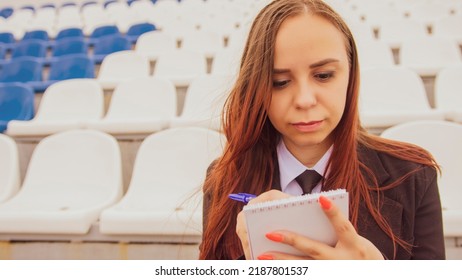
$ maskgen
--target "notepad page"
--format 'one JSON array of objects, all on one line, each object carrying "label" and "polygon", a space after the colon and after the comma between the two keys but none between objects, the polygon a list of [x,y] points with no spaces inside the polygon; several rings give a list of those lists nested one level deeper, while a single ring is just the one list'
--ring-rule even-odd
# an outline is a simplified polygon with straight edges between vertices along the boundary
[{"label": "notepad page", "polygon": [[303,255],[303,253],[287,245],[268,240],[265,236],[266,233],[279,230],[286,230],[295,232],[305,236],[332,246],[337,243],[337,237],[333,227],[321,208],[318,201],[320,195],[327,197],[335,204],[346,217],[348,217],[348,193],[343,189],[292,197],[283,199],[247,205],[243,209],[246,219],[249,242],[251,249],[251,256],[253,260],[265,252],[274,251],[282,252],[297,255]]}]

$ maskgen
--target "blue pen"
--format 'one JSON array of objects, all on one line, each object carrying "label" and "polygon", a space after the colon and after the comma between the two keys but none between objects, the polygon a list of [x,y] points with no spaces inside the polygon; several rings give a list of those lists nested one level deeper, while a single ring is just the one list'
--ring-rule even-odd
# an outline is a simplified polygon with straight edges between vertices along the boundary
[{"label": "blue pen", "polygon": [[252,199],[256,197],[256,195],[245,193],[240,193],[236,194],[229,194],[229,197],[230,199],[242,202],[246,204]]}]

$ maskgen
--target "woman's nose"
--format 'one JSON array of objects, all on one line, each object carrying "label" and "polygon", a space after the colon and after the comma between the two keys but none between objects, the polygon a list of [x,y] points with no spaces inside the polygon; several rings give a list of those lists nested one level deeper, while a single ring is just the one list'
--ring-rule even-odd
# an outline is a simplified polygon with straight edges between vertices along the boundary
[{"label": "woman's nose", "polygon": [[295,99],[295,104],[297,108],[305,109],[313,106],[316,105],[317,101],[315,92],[314,88],[308,85],[301,85],[299,88],[298,92]]}]

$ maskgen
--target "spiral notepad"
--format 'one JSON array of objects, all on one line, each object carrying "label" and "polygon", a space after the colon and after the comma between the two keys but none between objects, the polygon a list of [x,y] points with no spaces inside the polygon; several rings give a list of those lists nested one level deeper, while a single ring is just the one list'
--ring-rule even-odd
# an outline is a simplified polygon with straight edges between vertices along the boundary
[{"label": "spiral notepad", "polygon": [[318,200],[320,195],[327,197],[335,204],[346,217],[348,217],[348,193],[343,189],[336,190],[293,197],[277,200],[254,204],[246,205],[243,209],[246,219],[249,242],[251,250],[251,258],[254,259],[266,252],[271,251],[275,251],[287,253],[295,255],[303,255],[303,253],[290,246],[268,240],[264,234],[278,230],[286,230],[298,233],[307,237],[334,246],[337,241],[337,237],[333,227],[320,206]]}]

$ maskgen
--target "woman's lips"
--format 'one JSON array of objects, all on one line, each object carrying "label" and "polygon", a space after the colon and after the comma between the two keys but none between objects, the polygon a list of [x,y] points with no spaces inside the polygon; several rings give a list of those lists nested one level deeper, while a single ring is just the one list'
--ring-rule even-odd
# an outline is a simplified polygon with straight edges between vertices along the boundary
[{"label": "woman's lips", "polygon": [[301,122],[293,123],[291,124],[295,127],[294,128],[301,132],[312,132],[318,130],[321,125],[322,125],[323,121],[324,120],[319,120],[319,121]]}]

